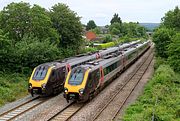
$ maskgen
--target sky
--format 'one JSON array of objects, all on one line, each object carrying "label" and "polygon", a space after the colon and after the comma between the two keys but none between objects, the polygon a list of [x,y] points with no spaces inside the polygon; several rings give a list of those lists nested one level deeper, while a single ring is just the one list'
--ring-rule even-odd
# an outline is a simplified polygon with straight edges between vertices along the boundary
[{"label": "sky", "polygon": [[151,23],[159,23],[161,22],[161,18],[164,16],[167,11],[172,10],[176,7],[174,6],[179,6],[180,8],[180,0],[0,0],[0,10],[1,10],[10,3],[13,2],[18,2],[22,1],[30,3],[31,5],[36,4],[37,4],[49,10],[52,6],[58,3],[63,3],[67,4],[70,8],[71,10],[75,11],[78,15],[78,16],[82,17],[81,20],[82,23],[86,25],[89,20],[94,20],[97,25],[102,26],[109,24],[110,24],[110,20],[112,19],[114,13],[118,13],[121,18],[123,22],[130,22]]}]

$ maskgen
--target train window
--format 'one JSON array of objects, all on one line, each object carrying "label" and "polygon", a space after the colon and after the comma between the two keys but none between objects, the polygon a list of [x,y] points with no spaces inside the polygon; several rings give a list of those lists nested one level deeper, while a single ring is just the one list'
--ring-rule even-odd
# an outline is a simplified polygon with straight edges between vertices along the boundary
[{"label": "train window", "polygon": [[80,68],[76,68],[78,69],[74,69],[71,73],[70,78],[68,82],[69,84],[74,85],[80,85],[82,83],[84,76],[84,70]]},{"label": "train window", "polygon": [[128,55],[128,59],[131,59],[133,56],[134,58],[134,56],[136,53],[136,51],[132,52],[132,53]]},{"label": "train window", "polygon": [[47,68],[43,67],[40,67],[36,69],[34,75],[33,76],[33,80],[43,80],[45,77],[47,72]]},{"label": "train window", "polygon": [[89,74],[88,87],[91,88],[93,83],[92,80],[93,82],[92,76],[94,75],[90,74]]},{"label": "train window", "polygon": [[107,71],[105,67],[103,70],[104,71],[104,75],[108,74],[107,73]]},{"label": "train window", "polygon": [[100,79],[100,75],[99,68],[96,74],[96,79],[99,80]]}]

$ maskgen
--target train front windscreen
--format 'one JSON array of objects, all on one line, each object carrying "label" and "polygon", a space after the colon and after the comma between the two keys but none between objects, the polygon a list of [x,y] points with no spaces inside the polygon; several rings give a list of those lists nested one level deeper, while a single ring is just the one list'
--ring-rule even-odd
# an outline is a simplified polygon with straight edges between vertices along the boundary
[{"label": "train front windscreen", "polygon": [[32,79],[35,80],[43,80],[46,76],[48,69],[47,67],[38,67],[35,71],[35,72]]},{"label": "train front windscreen", "polygon": [[77,69],[73,69],[71,73],[70,77],[68,81],[68,84],[73,85],[80,85],[82,83],[84,76],[84,74],[85,70],[81,68],[75,68]]}]

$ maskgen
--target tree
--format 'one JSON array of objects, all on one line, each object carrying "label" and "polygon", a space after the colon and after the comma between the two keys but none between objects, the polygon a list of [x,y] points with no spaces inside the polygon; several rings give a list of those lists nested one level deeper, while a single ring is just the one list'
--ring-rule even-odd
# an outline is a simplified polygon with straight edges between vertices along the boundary
[{"label": "tree", "polygon": [[50,16],[53,23],[53,27],[57,30],[59,35],[61,38],[60,44],[59,46],[65,49],[71,48],[74,52],[78,51],[81,46],[83,40],[82,39],[82,25],[80,21],[80,17],[78,17],[76,13],[73,11],[71,11],[67,5],[58,3],[51,8],[50,12]]},{"label": "tree", "polygon": [[91,20],[87,23],[86,30],[95,29],[97,27],[94,21],[92,20]]},{"label": "tree", "polygon": [[114,35],[120,35],[121,31],[121,24],[116,22],[112,24],[111,24],[109,28],[110,33]]},{"label": "tree", "polygon": [[11,42],[8,38],[7,34],[3,34],[5,33],[0,29],[0,61],[1,65],[0,63],[0,69],[1,67],[2,71],[7,64],[7,60],[8,62],[10,51],[9,53],[11,46]]},{"label": "tree", "polygon": [[113,23],[118,23],[122,24],[121,18],[120,18],[118,14],[115,13],[113,17],[110,22],[112,26]]},{"label": "tree", "polygon": [[154,32],[153,39],[154,44],[155,42],[156,54],[161,57],[166,58],[168,57],[168,49],[167,51],[168,46],[171,42],[172,41],[171,38],[174,34],[174,31],[171,29],[162,28],[158,29],[155,33]]},{"label": "tree", "polygon": [[30,33],[34,35],[36,37],[42,40],[49,38],[50,39],[52,43],[58,44],[59,42],[59,36],[57,32],[52,26],[52,22],[47,10],[43,8],[38,5],[35,5],[31,8],[30,13],[31,20],[30,25]]},{"label": "tree", "polygon": [[180,17],[180,9],[177,7],[179,6],[175,7],[175,9],[167,12],[163,18],[162,17],[162,22],[161,26],[164,26],[168,28],[174,28],[179,31],[180,31],[180,21],[179,23]]},{"label": "tree", "polygon": [[138,37],[142,37],[146,35],[146,31],[145,27],[141,26],[138,24],[137,25],[136,29],[137,31],[137,35]]},{"label": "tree", "polygon": [[29,3],[21,2],[19,3],[11,3],[1,11],[0,18],[0,27],[5,33],[9,33],[9,37],[14,40],[14,44],[22,39],[24,35],[28,35],[30,36],[31,34],[36,37],[38,37],[39,40],[43,40],[49,37],[52,41],[53,42],[57,43],[57,42],[59,38],[57,33],[55,29],[52,28],[52,23],[47,11],[43,8],[37,5],[35,5],[31,8],[30,4]]},{"label": "tree", "polygon": [[104,41],[103,42],[105,43],[112,42],[112,36],[109,34],[108,34],[104,37]]},{"label": "tree", "polygon": [[31,4],[22,2],[18,3],[13,3],[15,2],[11,3],[1,11],[0,22],[0,27],[5,33],[9,33],[10,37],[11,38],[16,40],[20,40],[24,35],[24,34],[29,32],[30,22],[30,14],[29,16],[30,9],[30,5]]},{"label": "tree", "polygon": [[101,31],[99,27],[97,27],[91,30],[89,30],[95,33],[98,34],[102,33],[101,32]]},{"label": "tree", "polygon": [[180,72],[180,33],[177,33],[176,35],[172,37],[172,42],[169,44],[168,49],[168,57],[169,55],[168,60],[169,64],[177,71]]},{"label": "tree", "polygon": [[146,29],[138,24],[133,22],[128,22],[130,23],[123,23],[122,28],[122,32],[123,36],[127,36],[126,35],[133,38],[136,37],[134,38],[139,37],[145,37],[146,35]]}]

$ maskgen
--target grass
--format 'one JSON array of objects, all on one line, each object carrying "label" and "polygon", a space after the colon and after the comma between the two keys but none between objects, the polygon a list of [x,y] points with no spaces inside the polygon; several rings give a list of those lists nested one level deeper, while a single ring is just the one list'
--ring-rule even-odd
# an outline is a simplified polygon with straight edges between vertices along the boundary
[{"label": "grass", "polygon": [[0,73],[0,107],[7,103],[11,102],[23,97],[28,94],[27,89],[27,77],[24,75],[16,73],[10,74],[5,74],[1,72]]},{"label": "grass", "polygon": [[126,109],[125,114],[123,118],[124,121],[151,121],[153,116],[154,116],[154,121],[180,121],[180,75],[174,72],[169,65],[167,65],[161,64],[157,69],[155,72],[154,76],[148,83],[145,87],[144,92],[138,99],[135,103],[131,105]]}]

